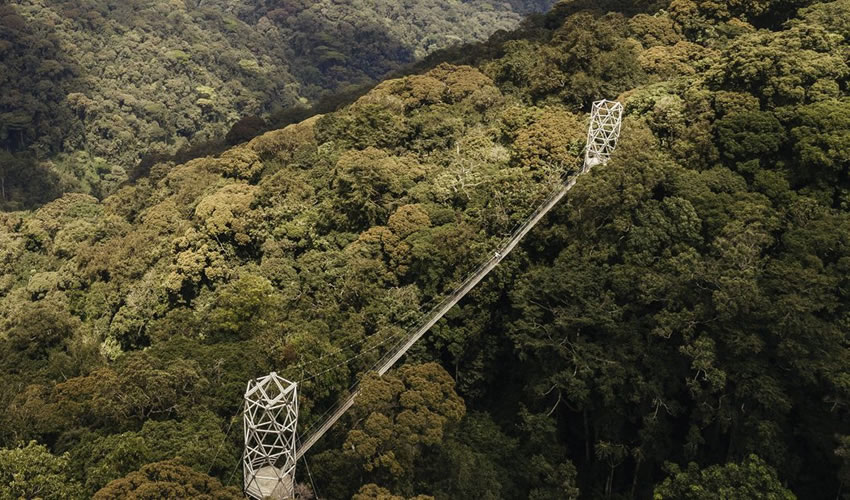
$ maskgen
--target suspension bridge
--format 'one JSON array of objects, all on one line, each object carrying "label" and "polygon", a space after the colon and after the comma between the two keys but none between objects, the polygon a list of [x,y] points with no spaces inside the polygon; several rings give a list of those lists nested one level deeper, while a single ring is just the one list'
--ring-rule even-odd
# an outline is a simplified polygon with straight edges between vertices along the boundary
[{"label": "suspension bridge", "polygon": [[[281,499],[294,496],[294,473],[296,464],[356,402],[360,392],[358,385],[315,425],[307,431],[308,437],[302,442],[296,435],[298,411],[297,383],[287,381],[272,371],[269,375],[250,381],[244,397],[243,425],[245,446],[242,462],[243,468],[244,491],[247,496],[259,500],[266,498]],[[620,134],[623,108],[619,102],[603,100],[593,103],[582,168],[564,182],[560,182],[547,198],[495,249],[491,256],[438,304],[423,315],[404,335],[392,336],[379,344],[395,341],[375,366],[375,370],[381,377],[396,364],[420,338],[509,255],[526,235],[560,202],[575,185],[579,177],[598,165],[606,163],[615,149]]]}]

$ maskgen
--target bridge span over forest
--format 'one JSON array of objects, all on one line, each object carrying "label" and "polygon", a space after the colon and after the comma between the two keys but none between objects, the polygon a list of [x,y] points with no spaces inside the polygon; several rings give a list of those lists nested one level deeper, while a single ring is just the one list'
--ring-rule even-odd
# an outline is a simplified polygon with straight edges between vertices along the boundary
[{"label": "bridge span over forest", "polygon": [[[249,382],[245,395],[243,421],[245,444],[242,460],[245,495],[258,500],[266,498],[281,499],[294,495],[294,479],[295,465],[355,403],[360,393],[358,384],[314,425],[305,432],[308,437],[301,442],[296,433],[298,412],[297,383],[288,381],[273,373]],[[419,318],[417,322],[403,334],[383,340],[371,350],[388,343],[392,344],[384,356],[372,368],[381,377],[395,365],[419,339],[509,255],[520,242],[566,195],[575,185],[579,177],[598,165],[606,163],[615,149],[620,134],[623,108],[620,102],[601,100],[593,103],[583,165],[579,171],[563,179],[543,202],[497,247],[493,253],[456,288],[439,303]]]}]

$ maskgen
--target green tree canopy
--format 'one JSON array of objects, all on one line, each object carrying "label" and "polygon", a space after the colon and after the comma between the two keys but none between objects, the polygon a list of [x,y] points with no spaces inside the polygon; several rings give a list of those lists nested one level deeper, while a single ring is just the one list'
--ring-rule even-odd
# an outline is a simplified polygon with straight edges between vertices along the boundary
[{"label": "green tree canopy", "polygon": [[777,499],[792,500],[797,498],[783,486],[777,477],[775,471],[756,455],[751,455],[741,463],[731,463],[723,465],[715,465],[702,469],[694,463],[690,463],[684,471],[672,463],[668,466],[669,477],[656,487],[653,498],[657,500],[670,499],[705,500],[719,497],[732,500],[757,499]]},{"label": "green tree canopy", "polygon": [[225,487],[216,479],[182,465],[169,461],[147,464],[139,470],[119,479],[114,480],[94,494],[93,498],[98,500],[119,499],[134,499],[157,498],[173,500],[188,498],[234,500],[243,498],[242,492],[233,487]]},{"label": "green tree canopy", "polygon": [[70,456],[66,454],[59,456],[52,455],[45,446],[32,441],[25,446],[12,449],[0,449],[0,498],[43,498],[47,500],[70,499],[80,499],[84,497],[81,485],[70,477]]}]

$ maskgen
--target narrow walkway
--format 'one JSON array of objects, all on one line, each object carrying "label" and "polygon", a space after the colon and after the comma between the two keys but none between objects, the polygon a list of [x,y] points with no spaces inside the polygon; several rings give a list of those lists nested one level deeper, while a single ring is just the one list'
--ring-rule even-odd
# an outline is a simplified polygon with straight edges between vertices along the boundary
[{"label": "narrow walkway", "polygon": [[[584,168],[574,175],[558,190],[553,192],[520,227],[515,230],[508,241],[497,250],[491,259],[486,262],[460,285],[456,290],[422,318],[418,324],[412,328],[410,333],[394,346],[379,364],[378,374],[382,376],[435,324],[457,303],[507,257],[523,238],[575,185],[578,177],[589,171],[596,162],[586,162]],[[339,419],[354,403],[360,392],[358,387],[345,399],[337,407],[317,429],[301,444],[296,453],[296,461],[300,459]]]}]

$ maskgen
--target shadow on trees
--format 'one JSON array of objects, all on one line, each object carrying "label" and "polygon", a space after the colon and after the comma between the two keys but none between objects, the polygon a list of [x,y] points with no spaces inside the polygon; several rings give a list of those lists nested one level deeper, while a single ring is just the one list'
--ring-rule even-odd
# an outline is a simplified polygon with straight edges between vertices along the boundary
[{"label": "shadow on trees", "polygon": [[7,152],[0,152],[0,211],[8,211],[34,209],[59,197],[64,192],[62,179],[47,166],[36,161],[31,155],[23,154],[13,155]]},{"label": "shadow on trees", "polygon": [[209,156],[217,156],[234,146],[246,142],[271,130],[276,130],[307,119],[318,114],[330,113],[353,102],[373,88],[374,83],[350,88],[344,91],[326,94],[311,106],[296,106],[284,109],[273,114],[266,120],[253,116],[245,116],[235,123],[224,137],[187,146],[172,154],[158,153],[143,155],[139,163],[130,171],[128,182],[133,183],[149,175],[152,167],[161,163],[179,165],[194,159]]},{"label": "shadow on trees", "polygon": [[566,18],[579,12],[588,11],[599,17],[613,11],[630,17],[643,13],[652,14],[668,6],[670,2],[666,0],[639,0],[635,1],[619,0],[573,0],[575,1],[557,3],[545,14],[530,13],[517,29],[509,32],[502,30],[496,31],[487,41],[454,46],[434,52],[422,60],[402,69],[397,76],[427,71],[442,63],[461,64],[477,66],[484,61],[493,60],[503,57],[505,53],[503,47],[506,42],[514,40],[529,40],[546,42],[551,38],[552,32],[561,26]]},{"label": "shadow on trees", "polygon": [[[46,164],[38,163],[37,158],[62,151],[68,130],[79,125],[67,101],[68,94],[80,84],[78,67],[60,48],[60,42],[51,28],[28,20],[19,14],[15,5],[0,5],[0,118],[0,210],[31,209],[61,196],[64,189],[61,177]],[[51,122],[65,124],[61,127],[44,125]]]}]

